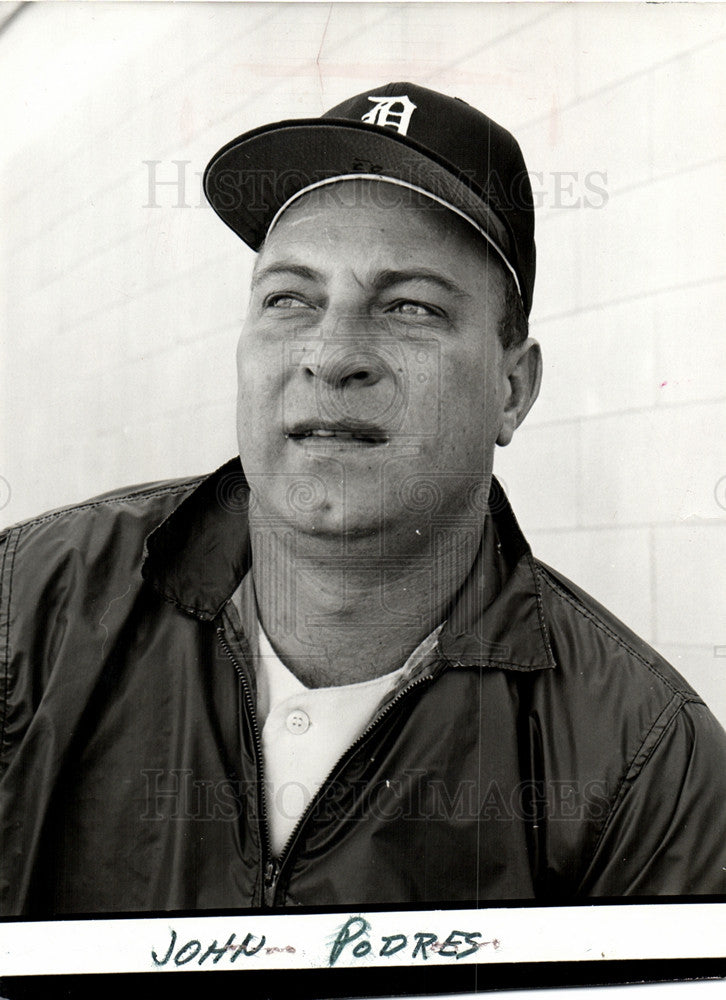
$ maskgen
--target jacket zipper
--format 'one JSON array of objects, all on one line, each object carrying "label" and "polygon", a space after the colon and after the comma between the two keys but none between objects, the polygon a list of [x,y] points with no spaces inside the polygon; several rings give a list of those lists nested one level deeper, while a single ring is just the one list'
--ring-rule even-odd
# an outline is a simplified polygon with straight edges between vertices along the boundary
[{"label": "jacket zipper", "polygon": [[260,826],[265,853],[263,859],[264,870],[263,881],[263,895],[265,907],[272,908],[275,904],[275,895],[280,876],[303,826],[329,785],[342,771],[369,735],[390,712],[396,704],[417,687],[433,680],[437,672],[424,673],[412,681],[384,706],[338,761],[298,819],[279,857],[273,857],[268,825],[263,781],[262,744],[254,706],[246,677],[228,644],[222,628],[218,626],[217,634],[224,649],[240,679],[251,725],[255,748],[258,785],[258,806],[260,814]]},{"label": "jacket zipper", "polygon": [[389,702],[384,706],[338,761],[326,778],[296,823],[279,857],[275,862],[276,866],[274,881],[276,886],[285,865],[298,838],[300,831],[315,807],[326,791],[331,782],[335,780],[371,733],[400,700],[405,697],[416,687],[426,682],[431,682],[436,674],[430,673],[418,677],[405,687]]},{"label": "jacket zipper", "polygon": [[[398,703],[417,687],[434,679],[436,672],[430,672],[416,678],[398,692],[396,696],[385,705],[347,749],[310,801],[293,828],[278,859],[273,857],[267,824],[266,806],[263,800],[260,814],[263,821],[267,851],[264,878],[264,890],[265,906],[272,908],[275,904],[275,893],[284,867],[298,838],[300,831],[330,784],[344,769],[370,734]],[[241,679],[247,701],[248,707],[252,705],[252,701],[245,676],[234,657],[224,637],[219,636]],[[251,716],[256,749],[258,756],[258,775],[262,775],[262,743],[253,709]]]},{"label": "jacket zipper", "polygon": [[226,654],[240,679],[248,717],[250,721],[254,744],[257,782],[260,838],[263,850],[263,902],[266,907],[272,907],[279,873],[279,864],[273,855],[267,818],[262,761],[262,743],[253,702],[247,679],[244,672],[231,650],[224,634],[222,626],[216,628],[219,640]]}]

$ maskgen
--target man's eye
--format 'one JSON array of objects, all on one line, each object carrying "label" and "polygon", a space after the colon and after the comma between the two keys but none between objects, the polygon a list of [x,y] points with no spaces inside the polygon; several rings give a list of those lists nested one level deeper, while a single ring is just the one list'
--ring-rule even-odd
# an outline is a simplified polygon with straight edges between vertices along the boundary
[{"label": "man's eye", "polygon": [[270,294],[264,301],[265,308],[290,309],[305,308],[309,307],[309,303],[300,297],[287,293]]},{"label": "man's eye", "polygon": [[403,300],[393,304],[388,310],[389,313],[393,313],[414,318],[424,318],[434,316],[442,316],[443,314],[441,310],[434,306],[411,300]]}]

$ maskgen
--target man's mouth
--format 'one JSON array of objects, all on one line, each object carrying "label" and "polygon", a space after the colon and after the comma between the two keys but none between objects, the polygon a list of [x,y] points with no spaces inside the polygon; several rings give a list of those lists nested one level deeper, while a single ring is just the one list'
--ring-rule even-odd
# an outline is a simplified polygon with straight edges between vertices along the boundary
[{"label": "man's mouth", "polygon": [[306,425],[298,424],[286,431],[285,436],[289,439],[296,442],[313,442],[319,440],[349,442],[361,445],[374,446],[388,443],[388,435],[381,429],[372,425],[331,425],[325,424],[317,425]]}]

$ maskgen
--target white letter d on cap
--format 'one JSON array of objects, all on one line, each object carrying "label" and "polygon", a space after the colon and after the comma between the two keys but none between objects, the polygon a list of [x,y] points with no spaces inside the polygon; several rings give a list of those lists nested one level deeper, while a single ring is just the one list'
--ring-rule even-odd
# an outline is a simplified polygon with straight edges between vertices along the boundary
[{"label": "white letter d on cap", "polygon": [[369,96],[368,101],[376,102],[374,107],[363,116],[361,120],[367,123],[384,127],[393,127],[401,134],[406,135],[410,122],[411,116],[416,107],[409,99],[407,95],[399,96]]}]

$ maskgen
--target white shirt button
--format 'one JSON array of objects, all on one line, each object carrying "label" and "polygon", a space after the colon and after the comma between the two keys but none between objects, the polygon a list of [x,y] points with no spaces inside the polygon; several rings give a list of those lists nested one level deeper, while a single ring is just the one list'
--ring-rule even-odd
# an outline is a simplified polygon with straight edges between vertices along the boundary
[{"label": "white shirt button", "polygon": [[298,709],[293,711],[287,716],[286,725],[289,732],[295,735],[302,735],[307,731],[311,723],[308,714],[302,710]]}]

